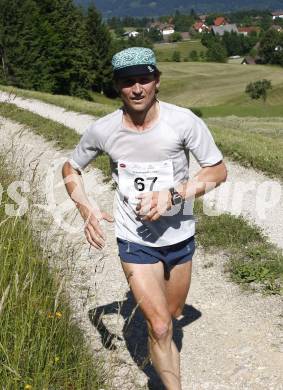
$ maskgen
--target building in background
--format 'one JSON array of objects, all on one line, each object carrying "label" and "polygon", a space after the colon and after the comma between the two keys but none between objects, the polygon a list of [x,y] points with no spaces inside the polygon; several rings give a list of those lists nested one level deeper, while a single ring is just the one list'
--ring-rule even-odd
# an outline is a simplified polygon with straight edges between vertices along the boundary
[{"label": "building in background", "polygon": [[275,11],[277,12],[272,12],[272,18],[273,20],[277,18],[283,18],[283,11]]},{"label": "building in background", "polygon": [[209,31],[210,30],[208,26],[202,21],[197,21],[193,26],[194,30],[197,32],[201,33],[207,31]]},{"label": "building in background", "polygon": [[230,32],[234,32],[238,33],[238,29],[236,25],[237,24],[225,24],[227,25],[216,26],[212,26],[212,33],[215,35],[219,34],[217,35],[223,36],[225,32],[232,33]]},{"label": "building in background", "polygon": [[227,21],[225,18],[225,17],[219,16],[221,17],[217,17],[214,21],[214,26],[219,27],[219,26],[223,26],[229,23]]}]

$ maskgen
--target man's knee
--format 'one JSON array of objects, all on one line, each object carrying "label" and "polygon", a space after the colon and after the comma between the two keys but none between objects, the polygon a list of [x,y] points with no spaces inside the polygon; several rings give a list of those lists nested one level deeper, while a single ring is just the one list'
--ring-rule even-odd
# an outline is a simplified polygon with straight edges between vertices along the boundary
[{"label": "man's knee", "polygon": [[149,336],[157,341],[160,341],[169,337],[172,336],[172,321],[171,319],[165,320],[160,319],[156,319],[151,321],[147,321],[148,326]]}]

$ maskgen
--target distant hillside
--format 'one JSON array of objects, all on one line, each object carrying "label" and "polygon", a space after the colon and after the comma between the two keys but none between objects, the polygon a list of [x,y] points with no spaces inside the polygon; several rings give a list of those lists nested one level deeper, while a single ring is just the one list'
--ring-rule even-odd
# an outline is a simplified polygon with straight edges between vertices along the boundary
[{"label": "distant hillside", "polygon": [[78,4],[85,6],[93,2],[96,6],[105,17],[119,16],[123,16],[127,15],[132,16],[157,16],[169,14],[177,10],[184,12],[188,12],[192,9],[199,13],[220,12],[225,12],[243,9],[262,9],[279,10],[283,9],[283,0],[216,0],[212,1],[206,0],[73,0]]}]

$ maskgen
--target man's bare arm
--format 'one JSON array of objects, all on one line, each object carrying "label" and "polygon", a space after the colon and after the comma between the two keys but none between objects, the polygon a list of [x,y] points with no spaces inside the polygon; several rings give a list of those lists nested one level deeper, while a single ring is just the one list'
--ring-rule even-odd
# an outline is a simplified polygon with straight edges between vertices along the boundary
[{"label": "man's bare arm", "polygon": [[196,198],[201,196],[213,189],[217,187],[222,183],[226,181],[227,177],[227,169],[223,161],[222,161],[214,165],[206,167],[202,167],[198,173],[190,180],[177,186],[176,190],[180,193],[183,199],[188,199],[193,197]]},{"label": "man's bare arm", "polygon": [[62,169],[62,173],[66,189],[70,197],[74,202],[80,213],[85,222],[85,234],[88,241],[91,245],[98,249],[102,249],[105,244],[105,236],[103,232],[99,223],[100,220],[104,219],[109,222],[113,222],[113,218],[109,214],[105,212],[101,212],[98,208],[94,208],[91,204],[86,194],[82,178],[80,173],[75,169],[71,165],[68,161],[64,163]]}]

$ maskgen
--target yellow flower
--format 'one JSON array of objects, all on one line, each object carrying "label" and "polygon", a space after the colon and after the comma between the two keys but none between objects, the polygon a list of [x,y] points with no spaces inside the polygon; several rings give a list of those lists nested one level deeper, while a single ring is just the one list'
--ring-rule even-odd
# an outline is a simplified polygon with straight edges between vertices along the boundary
[{"label": "yellow flower", "polygon": [[59,363],[60,357],[59,356],[55,356],[54,360],[56,364],[58,361]]},{"label": "yellow flower", "polygon": [[50,312],[49,311],[47,315],[48,317],[49,318],[53,318],[53,314]]},{"label": "yellow flower", "polygon": [[26,384],[24,388],[24,390],[31,390],[32,389],[32,385],[28,384]]},{"label": "yellow flower", "polygon": [[56,311],[55,315],[57,319],[58,318],[61,318],[62,317],[62,313],[60,311]]}]

